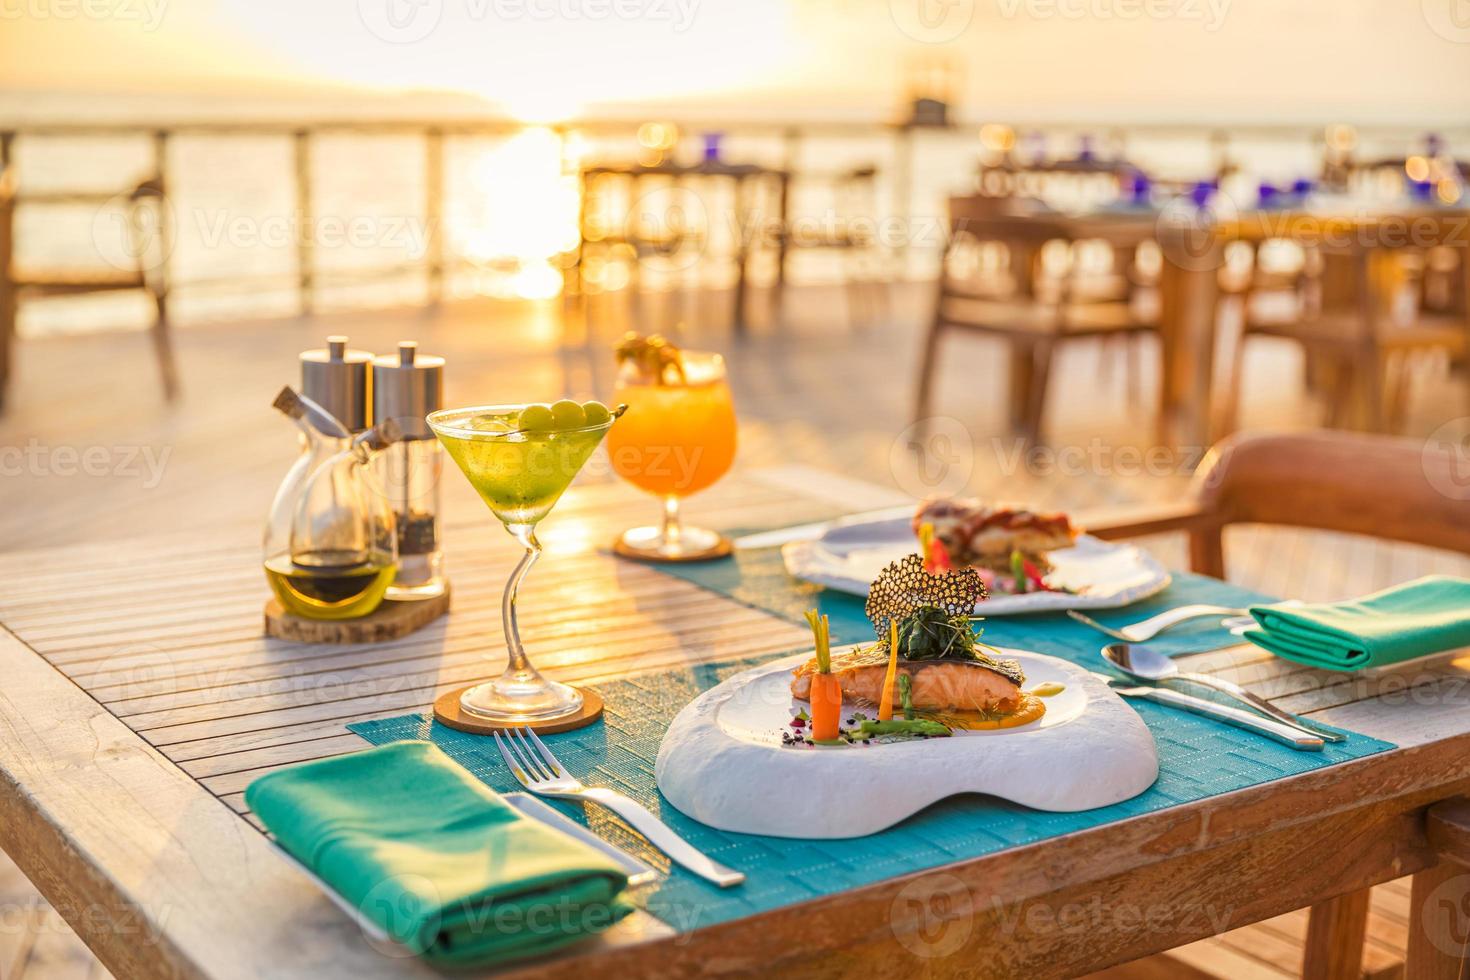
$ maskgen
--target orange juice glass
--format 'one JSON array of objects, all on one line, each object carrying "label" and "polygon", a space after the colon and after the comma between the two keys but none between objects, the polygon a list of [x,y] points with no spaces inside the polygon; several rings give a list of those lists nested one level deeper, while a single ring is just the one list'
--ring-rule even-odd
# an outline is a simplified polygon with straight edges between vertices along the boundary
[{"label": "orange juice glass", "polygon": [[680,350],[681,374],[650,378],[630,361],[620,367],[615,398],[629,406],[626,414],[608,434],[607,447],[613,470],[636,486],[663,499],[664,512],[661,524],[626,530],[617,543],[617,551],[625,556],[660,561],[696,560],[729,553],[729,540],[713,531],[684,524],[680,518],[680,500],[710,486],[728,471],[733,461],[737,442],[737,422],[722,357],[714,353]]}]

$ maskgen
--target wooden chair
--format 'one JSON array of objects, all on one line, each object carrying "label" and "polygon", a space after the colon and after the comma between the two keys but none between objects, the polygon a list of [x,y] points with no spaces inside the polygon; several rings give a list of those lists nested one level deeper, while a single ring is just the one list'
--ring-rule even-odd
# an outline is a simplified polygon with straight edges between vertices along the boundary
[{"label": "wooden chair", "polygon": [[179,388],[167,317],[168,284],[163,271],[168,247],[166,200],[162,180],[155,177],[138,184],[127,196],[126,231],[128,253],[136,259],[135,269],[23,269],[15,259],[14,219],[17,204],[83,204],[108,205],[112,196],[80,194],[17,195],[13,170],[0,170],[0,409],[3,409],[10,374],[19,303],[26,299],[79,295],[103,292],[144,290],[152,297],[155,312],[151,333],[165,398],[175,400]]},{"label": "wooden chair", "polygon": [[[1188,533],[1191,570],[1218,577],[1227,577],[1221,532],[1232,524],[1267,524],[1348,532],[1470,554],[1470,492],[1452,496],[1438,488],[1467,486],[1470,474],[1452,451],[1429,448],[1420,440],[1318,430],[1298,435],[1234,435],[1213,448],[1199,467],[1188,499],[1167,509],[1089,521],[1088,532],[1105,539],[1129,538],[1173,531]],[[1306,943],[1304,977],[1359,977],[1369,894],[1368,890],[1332,898],[1312,907]],[[1443,956],[1433,944],[1414,945],[1422,902],[1416,899],[1409,952],[1409,977],[1457,976],[1443,971]],[[1455,813],[1460,827],[1454,849],[1440,851],[1470,866],[1470,803],[1461,803]],[[1459,869],[1456,923],[1470,930],[1470,870]],[[1440,887],[1448,875],[1437,868],[1414,876],[1414,895]],[[1437,964],[1437,972],[1415,973],[1416,959]],[[1141,968],[1136,975],[1147,976],[1151,968]]]},{"label": "wooden chair", "polygon": [[[1298,315],[1278,319],[1246,316],[1231,377],[1227,414],[1233,425],[1239,403],[1244,347],[1251,337],[1272,337],[1294,341],[1302,347],[1310,370],[1320,376],[1328,402],[1327,425],[1383,432],[1402,428],[1414,362],[1425,354],[1442,354],[1457,360],[1470,350],[1470,313],[1462,311],[1440,314],[1422,311],[1418,303],[1407,319],[1397,314],[1393,300],[1402,279],[1397,266],[1410,249],[1375,244],[1367,234],[1360,241],[1340,247],[1320,249],[1323,263],[1318,304],[1304,304]],[[1464,254],[1470,245],[1459,227],[1447,221],[1438,231],[1445,246]],[[1461,262],[1458,268],[1461,276],[1470,275],[1470,263]],[[1470,409],[1470,389],[1468,385],[1466,406]]]},{"label": "wooden chair", "polygon": [[[1038,274],[1040,252],[1045,243],[1069,238],[1063,227],[1043,216],[1005,214],[1006,200],[980,196],[952,197],[949,202],[949,234],[938,277],[933,315],[924,341],[915,402],[915,418],[920,424],[932,414],[933,389],[941,342],[953,332],[987,335],[1006,341],[1010,348],[1010,424],[1029,442],[1039,442],[1054,353],[1062,344],[1083,340],[1142,335],[1156,330],[1156,325],[1141,314],[1129,297],[1084,290],[1071,271],[1056,281],[1043,281]],[[974,240],[1003,242],[1010,255],[1012,294],[998,297],[988,290],[977,290],[951,274],[951,262],[957,248]]]}]

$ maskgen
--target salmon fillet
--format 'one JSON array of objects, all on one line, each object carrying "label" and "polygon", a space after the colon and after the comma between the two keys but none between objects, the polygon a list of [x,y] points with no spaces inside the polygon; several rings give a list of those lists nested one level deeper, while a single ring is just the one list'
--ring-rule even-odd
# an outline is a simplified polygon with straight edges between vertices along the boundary
[{"label": "salmon fillet", "polygon": [[[899,659],[897,671],[911,678],[911,702],[915,708],[942,711],[964,710],[987,711],[1011,711],[1018,705],[1024,678],[1016,661],[912,661]],[[831,655],[831,672],[838,676],[844,697],[876,704],[880,703],[888,662],[887,653],[880,646]],[[804,700],[809,698],[811,675],[818,671],[814,657],[793,671],[791,690],[794,697]]]}]

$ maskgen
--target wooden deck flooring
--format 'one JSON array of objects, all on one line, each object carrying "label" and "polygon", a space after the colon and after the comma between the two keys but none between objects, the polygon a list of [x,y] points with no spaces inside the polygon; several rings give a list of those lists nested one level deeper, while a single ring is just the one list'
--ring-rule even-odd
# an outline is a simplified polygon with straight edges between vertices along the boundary
[{"label": "wooden deck flooring", "polygon": [[[682,314],[686,343],[725,352],[742,420],[740,468],[755,469],[797,462],[915,493],[903,448],[918,328],[927,296],[922,287],[896,287],[889,319],[858,330],[844,321],[840,297],[815,287],[791,292],[780,325],[761,323],[746,340],[734,340],[722,318],[728,297],[709,293],[680,308],[652,301],[641,311],[605,309],[591,323],[579,310],[565,316],[560,303],[474,301],[431,311],[396,311],[194,329],[178,338],[187,396],[178,407],[161,406],[143,336],[99,336],[23,342],[8,414],[0,419],[5,507],[0,507],[0,552],[82,545],[98,579],[128,575],[129,554],[109,552],[107,544],[143,534],[169,536],[208,529],[239,553],[240,582],[248,578],[261,515],[294,450],[290,430],[267,406],[278,385],[295,381],[295,353],[333,332],[349,333],[355,346],[387,350],[400,338],[420,339],[423,350],[449,356],[448,402],[611,395],[610,342],[632,322],[667,331]],[[1180,492],[1191,447],[1154,473],[1139,474],[1118,454],[1146,447],[1151,367],[1146,358],[1141,398],[1127,398],[1121,351],[1093,348],[1067,352],[1054,392],[1050,443],[1072,450],[1084,465],[1014,467],[1013,445],[998,422],[1003,402],[1000,348],[957,343],[941,383],[939,405],[975,433],[970,452],[958,454],[970,491],[1078,509],[1165,498]],[[1339,535],[1242,528],[1228,541],[1232,579],[1263,591],[1315,599],[1354,595],[1430,571],[1470,573],[1470,563],[1422,549],[1387,546]],[[209,733],[192,730],[185,699],[154,703],[142,689],[132,698],[126,665],[110,657],[88,673],[76,636],[91,621],[104,648],[107,610],[87,608],[87,596],[44,595],[47,559],[34,562],[34,577],[9,580],[0,597],[39,599],[53,623],[56,609],[75,603],[77,615],[65,617],[70,672],[81,672],[134,728],[175,723],[200,752],[174,747],[179,763],[228,799],[239,774],[272,761],[268,746],[232,762],[209,752]],[[8,861],[0,855],[0,980],[108,975]],[[1306,918],[1296,913],[1184,948],[1154,975],[1293,976]],[[1300,389],[1300,363],[1290,348],[1262,344],[1248,359],[1247,425],[1289,427],[1313,424],[1316,408]],[[1375,893],[1370,965],[1390,963],[1402,942],[1406,889],[1396,882]],[[1425,377],[1412,404],[1411,430],[1422,435],[1456,414],[1462,398],[1448,379]],[[449,511],[468,515],[478,507],[462,480],[446,481]],[[93,473],[72,473],[57,448],[110,461]],[[1160,540],[1157,551],[1171,565],[1183,562],[1178,542]],[[206,594],[238,587],[231,577],[197,586]],[[717,492],[690,510],[719,511]],[[323,740],[346,738],[334,724]],[[168,647],[167,629],[151,642]],[[122,671],[112,684],[100,671]],[[589,466],[588,480],[606,479]]]}]

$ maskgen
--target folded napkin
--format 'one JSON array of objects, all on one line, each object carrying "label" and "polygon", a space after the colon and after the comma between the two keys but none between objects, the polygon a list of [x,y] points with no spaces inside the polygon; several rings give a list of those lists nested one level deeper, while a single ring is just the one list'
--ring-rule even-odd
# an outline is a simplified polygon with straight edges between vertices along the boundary
[{"label": "folded napkin", "polygon": [[276,771],[253,782],[245,792],[246,802],[285,849],[390,936],[429,961],[447,965],[481,965],[552,950],[608,927],[632,909],[617,897],[628,882],[625,873],[603,855],[579,841],[518,813],[435,745],[425,741],[400,741],[381,747]]},{"label": "folded napkin", "polygon": [[1262,605],[1249,608],[1258,626],[1242,633],[1248,640],[1281,657],[1318,667],[1346,671],[1385,665],[1470,645],[1470,580],[1441,576],[1430,576],[1352,601],[1284,607]]}]

